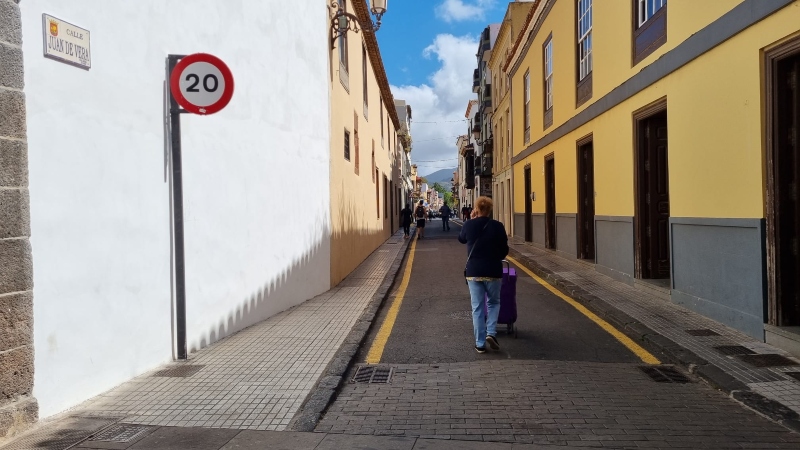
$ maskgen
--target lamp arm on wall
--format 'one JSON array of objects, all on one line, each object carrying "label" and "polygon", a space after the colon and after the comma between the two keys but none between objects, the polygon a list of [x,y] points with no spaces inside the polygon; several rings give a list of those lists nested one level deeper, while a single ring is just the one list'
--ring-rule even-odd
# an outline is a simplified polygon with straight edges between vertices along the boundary
[{"label": "lamp arm on wall", "polygon": [[331,19],[331,50],[335,49],[335,43],[338,38],[347,33],[348,30],[358,33],[361,29],[370,32],[376,32],[380,28],[383,12],[378,13],[374,13],[376,17],[376,22],[371,22],[365,26],[356,15],[345,11],[339,3],[335,0],[330,3],[330,7],[335,11]]}]

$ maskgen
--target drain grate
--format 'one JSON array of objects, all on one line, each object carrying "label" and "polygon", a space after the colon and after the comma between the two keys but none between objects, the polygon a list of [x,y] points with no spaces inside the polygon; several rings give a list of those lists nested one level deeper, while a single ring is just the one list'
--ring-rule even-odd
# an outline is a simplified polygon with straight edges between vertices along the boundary
[{"label": "drain grate", "polygon": [[800,381],[800,372],[784,372],[783,374],[793,378],[799,381]]},{"label": "drain grate", "polygon": [[684,330],[689,334],[695,336],[719,336],[719,333],[709,329],[695,329],[693,330]]},{"label": "drain grate", "polygon": [[180,365],[165,369],[157,372],[152,375],[152,377],[190,377],[206,366],[202,365]]},{"label": "drain grate", "polygon": [[459,320],[472,320],[472,312],[468,310],[469,311],[458,311],[447,314],[450,319]]},{"label": "drain grate", "polygon": [[155,427],[143,425],[125,424],[119,424],[110,427],[96,434],[89,439],[89,441],[101,441],[119,443],[128,443],[154,429]]},{"label": "drain grate", "polygon": [[378,383],[383,384],[389,383],[394,370],[390,367],[386,366],[371,366],[365,365],[358,368],[353,378],[353,382],[358,383],[367,383],[374,384]]},{"label": "drain grate", "polygon": [[771,367],[794,366],[800,365],[799,363],[781,355],[775,354],[752,354],[750,355],[737,355],[738,358],[751,365],[757,367]]},{"label": "drain grate", "polygon": [[729,346],[720,346],[712,347],[716,350],[727,356],[756,354],[755,352],[747,347],[735,345],[731,345]]},{"label": "drain grate", "polygon": [[668,366],[643,366],[639,368],[653,380],[660,383],[678,383],[680,384],[689,383],[689,378],[677,371],[674,367]]},{"label": "drain grate", "polygon": [[98,417],[81,417],[75,416],[49,425],[25,435],[3,447],[4,450],[29,450],[33,449],[62,450],[70,449],[77,445],[96,432],[116,422],[120,418]]}]

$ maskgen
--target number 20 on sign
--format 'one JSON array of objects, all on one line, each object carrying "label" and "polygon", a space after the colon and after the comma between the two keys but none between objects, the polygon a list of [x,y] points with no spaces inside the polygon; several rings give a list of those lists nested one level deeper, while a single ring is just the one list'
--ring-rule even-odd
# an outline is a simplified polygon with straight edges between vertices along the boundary
[{"label": "number 20 on sign", "polygon": [[170,80],[170,90],[177,103],[188,112],[203,115],[213,114],[221,110],[228,104],[232,97],[234,88],[234,80],[231,72],[225,63],[213,55],[202,53],[196,53],[182,58],[173,69]]}]

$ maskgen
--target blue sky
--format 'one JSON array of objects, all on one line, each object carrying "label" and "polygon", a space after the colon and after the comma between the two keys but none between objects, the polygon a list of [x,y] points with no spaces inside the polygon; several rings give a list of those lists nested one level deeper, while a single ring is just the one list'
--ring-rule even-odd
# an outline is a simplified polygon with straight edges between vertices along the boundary
[{"label": "blue sky", "polygon": [[420,174],[426,175],[440,169],[457,167],[455,137],[467,132],[468,125],[463,121],[468,101],[476,96],[472,91],[472,74],[477,65],[475,54],[478,48],[477,37],[488,24],[501,22],[507,6],[508,0],[388,0],[387,12],[383,17],[381,29],[376,33],[379,43],[384,64],[394,97],[408,102],[412,108],[412,137],[413,141],[412,162],[418,165]]}]

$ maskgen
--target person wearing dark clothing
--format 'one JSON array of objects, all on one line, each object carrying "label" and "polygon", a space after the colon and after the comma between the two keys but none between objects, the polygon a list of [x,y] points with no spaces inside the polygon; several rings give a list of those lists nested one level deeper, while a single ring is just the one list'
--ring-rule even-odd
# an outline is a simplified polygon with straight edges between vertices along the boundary
[{"label": "person wearing dark clothing", "polygon": [[424,231],[426,220],[426,213],[423,200],[420,200],[418,205],[415,209],[414,214],[416,221],[417,233],[418,231],[417,239],[420,239],[424,237]]},{"label": "person wearing dark clothing", "polygon": [[[509,250],[506,231],[503,224],[491,218],[493,204],[490,198],[481,196],[477,199],[472,219],[464,223],[458,238],[459,242],[467,244],[468,258],[465,271],[471,298],[475,350],[479,353],[485,353],[487,343],[494,350],[500,349],[496,336],[496,329],[500,306],[500,293],[503,271],[502,261],[508,254]],[[484,298],[488,298],[486,310],[484,308]]]},{"label": "person wearing dark clothing", "polygon": [[451,211],[450,207],[446,204],[444,204],[440,209],[439,211],[441,214],[443,231],[449,231],[450,229],[449,220],[451,212]]},{"label": "person wearing dark clothing", "polygon": [[412,222],[412,211],[410,207],[410,204],[406,204],[404,208],[400,212],[400,222],[404,230],[404,238],[408,238],[410,235],[410,226]]},{"label": "person wearing dark clothing", "polygon": [[462,220],[465,221],[468,219],[468,215],[469,211],[467,205],[464,205],[461,209]]}]

